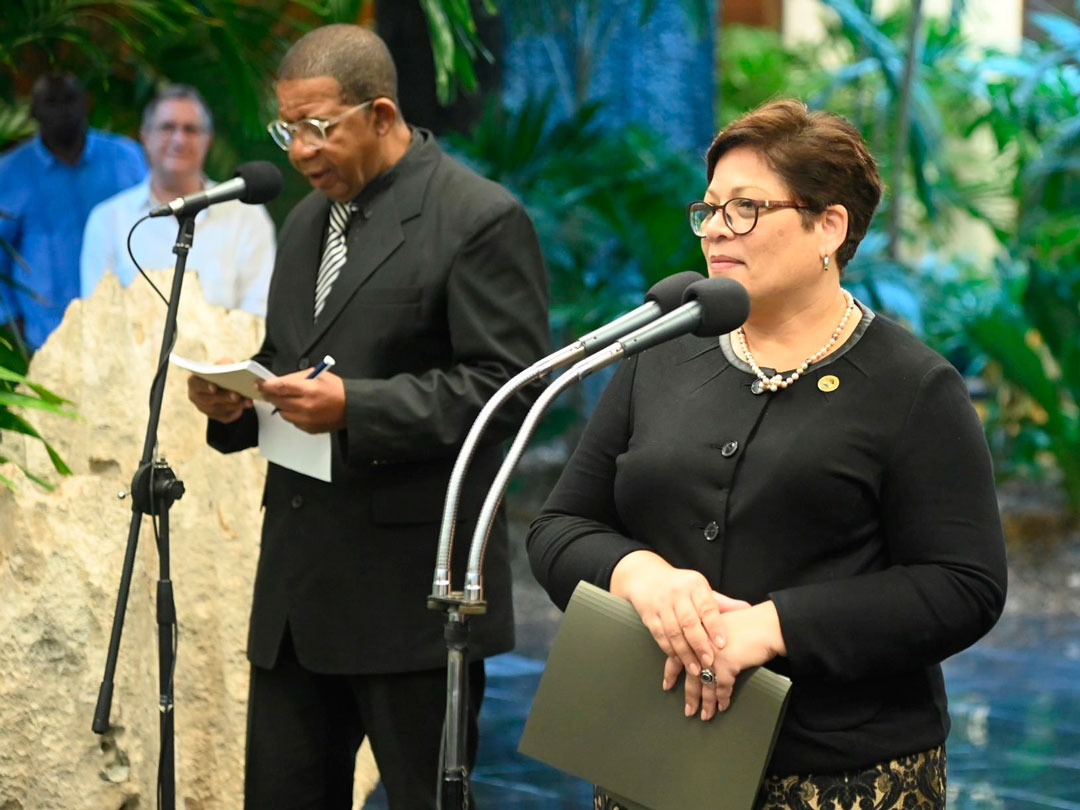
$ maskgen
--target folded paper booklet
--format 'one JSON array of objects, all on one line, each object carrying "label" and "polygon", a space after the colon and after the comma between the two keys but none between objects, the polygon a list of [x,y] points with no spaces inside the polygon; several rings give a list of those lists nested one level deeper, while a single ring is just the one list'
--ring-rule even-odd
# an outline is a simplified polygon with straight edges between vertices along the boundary
[{"label": "folded paper booklet", "polygon": [[256,379],[272,379],[275,375],[256,361],[248,360],[226,364],[216,364],[193,361],[175,354],[170,354],[170,362],[179,367],[191,372],[201,378],[228,390],[236,392],[250,399],[263,399],[255,386]]},{"label": "folded paper booklet", "polygon": [[331,433],[309,434],[274,412],[273,406],[265,401],[254,385],[257,379],[273,379],[275,375],[256,361],[250,360],[227,364],[201,363],[171,353],[171,363],[223,388],[238,393],[255,401],[255,409],[258,422],[258,445],[260,454],[273,463],[326,482],[331,481],[332,458]]},{"label": "folded paper booklet", "polygon": [[789,679],[763,668],[745,671],[737,680],[730,708],[707,722],[684,716],[683,682],[667,693],[660,688],[665,657],[629,602],[582,581],[575,590],[552,647],[519,746],[520,752],[605,788],[629,810],[683,810],[694,807],[729,810],[751,809],[774,745],[790,687]]}]

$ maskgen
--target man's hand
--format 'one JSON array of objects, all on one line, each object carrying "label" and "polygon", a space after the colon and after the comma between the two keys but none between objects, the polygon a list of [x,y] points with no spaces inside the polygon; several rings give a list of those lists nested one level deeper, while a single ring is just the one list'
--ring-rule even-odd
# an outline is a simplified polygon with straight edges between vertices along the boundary
[{"label": "man's hand", "polygon": [[[240,418],[245,410],[252,407],[252,401],[235,392],[229,391],[191,374],[187,380],[188,397],[198,410],[210,418],[223,423],[231,423]],[[231,359],[218,359],[217,365],[231,363]]]},{"label": "man's hand", "polygon": [[279,410],[277,415],[309,433],[322,433],[342,429],[346,426],[345,409],[345,392],[342,378],[328,371],[324,372],[313,378],[308,377],[310,369],[267,380],[260,380],[255,383],[263,396]]}]

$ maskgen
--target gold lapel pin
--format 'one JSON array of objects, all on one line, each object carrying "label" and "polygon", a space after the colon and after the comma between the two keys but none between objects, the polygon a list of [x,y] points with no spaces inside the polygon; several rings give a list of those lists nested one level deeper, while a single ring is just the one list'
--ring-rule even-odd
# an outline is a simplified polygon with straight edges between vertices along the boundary
[{"label": "gold lapel pin", "polygon": [[824,392],[831,392],[835,390],[839,387],[840,383],[839,379],[833,375],[827,375],[818,380],[818,389]]}]

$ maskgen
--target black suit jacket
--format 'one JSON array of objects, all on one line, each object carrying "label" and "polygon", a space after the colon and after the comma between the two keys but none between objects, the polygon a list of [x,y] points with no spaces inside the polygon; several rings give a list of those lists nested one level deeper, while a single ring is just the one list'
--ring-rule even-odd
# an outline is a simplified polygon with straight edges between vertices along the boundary
[{"label": "black suit jacket", "polygon": [[[264,497],[265,517],[249,635],[249,659],[258,666],[273,667],[286,621],[290,627],[299,660],[311,670],[335,673],[372,673],[418,670],[446,665],[441,614],[427,609],[446,485],[458,449],[476,414],[502,383],[547,352],[547,282],[534,230],[522,206],[502,187],[484,179],[440,151],[431,133],[415,129],[411,148],[389,174],[374,180],[356,200],[362,210],[349,223],[347,262],[333,286],[317,323],[312,320],[315,281],[328,219],[329,200],[314,192],[297,205],[282,228],[269,295],[265,341],[255,358],[279,375],[306,368],[331,353],[346,390],[347,427],[333,436],[332,483],[325,483],[270,463]],[[500,443],[517,426],[531,399],[525,394],[502,410],[475,456],[462,494],[454,559],[455,587],[463,574],[474,519],[502,455]],[[489,612],[471,622],[470,650],[488,656],[514,646],[505,522],[501,515],[489,545],[484,573]],[[225,453],[257,442],[257,423],[251,412],[231,426],[210,420],[208,441]]]}]

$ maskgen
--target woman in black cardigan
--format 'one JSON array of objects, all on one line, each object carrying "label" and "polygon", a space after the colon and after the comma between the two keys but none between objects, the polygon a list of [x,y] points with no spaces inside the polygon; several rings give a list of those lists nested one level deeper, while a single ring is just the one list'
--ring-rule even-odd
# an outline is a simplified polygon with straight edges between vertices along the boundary
[{"label": "woman in black cardigan", "polygon": [[[839,277],[867,228],[883,188],[875,164],[858,132],[842,118],[781,100],[749,113],[720,132],[707,153],[708,185],[704,200],[688,206],[691,228],[700,237],[710,276],[727,276],[745,285],[751,297],[751,313],[743,327],[717,340],[687,336],[648,351],[622,365],[603,395],[582,440],[529,534],[529,555],[535,575],[562,608],[580,579],[629,599],[668,658],[657,688],[671,689],[685,672],[685,714],[706,721],[727,708],[736,674],[762,664],[792,679],[790,703],[758,801],[758,808],[944,808],[945,742],[949,726],[940,662],[984,636],[1003,610],[1006,582],[1004,547],[986,441],[960,375],[943,358],[842,290]],[[596,808],[617,807],[598,790]]]}]

